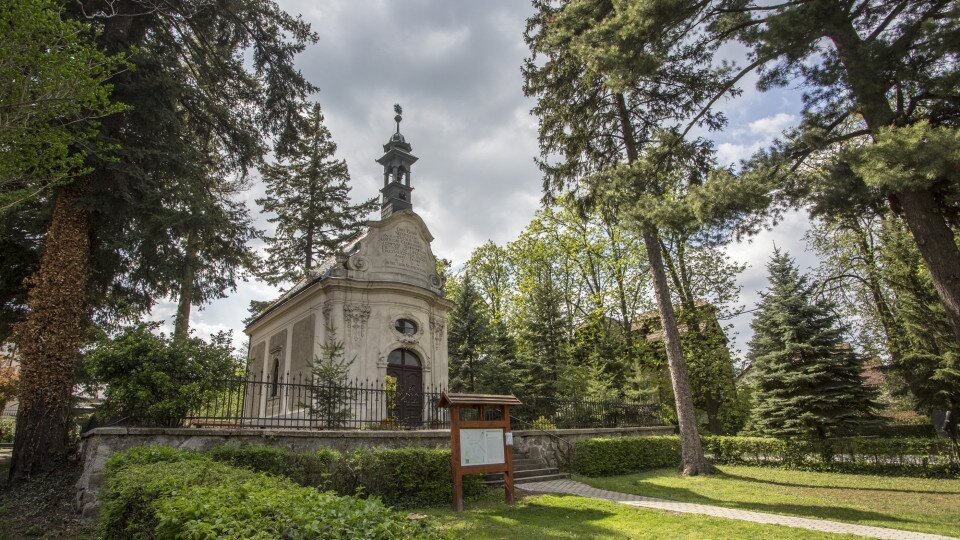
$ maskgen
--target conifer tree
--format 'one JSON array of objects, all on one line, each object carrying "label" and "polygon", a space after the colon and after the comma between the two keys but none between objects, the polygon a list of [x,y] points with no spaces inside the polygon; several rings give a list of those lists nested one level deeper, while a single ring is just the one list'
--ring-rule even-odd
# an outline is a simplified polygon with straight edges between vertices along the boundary
[{"label": "conifer tree", "polygon": [[830,303],[815,299],[813,287],[787,254],[776,250],[768,265],[770,286],[762,295],[758,311],[751,325],[755,333],[749,344],[749,357],[755,370],[755,406],[752,412],[750,429],[760,434],[779,437],[808,437],[825,438],[870,419],[873,415],[875,392],[864,384],[861,375],[863,364],[861,357],[842,339],[844,331]]},{"label": "conifer tree", "polygon": [[543,398],[557,397],[563,371],[567,363],[569,347],[566,318],[560,307],[564,304],[563,295],[557,284],[552,268],[544,267],[536,276],[531,276],[528,288],[524,291],[518,324],[519,328],[518,343],[518,370],[520,377],[518,382],[525,394]]},{"label": "conifer tree", "polygon": [[310,398],[308,402],[301,405],[306,407],[311,418],[317,421],[326,429],[344,427],[352,416],[351,404],[355,401],[355,393],[347,387],[347,380],[354,358],[348,359],[344,357],[345,346],[343,341],[337,337],[336,327],[329,324],[326,328],[326,339],[321,345],[321,350],[310,365],[311,375],[309,392]]},{"label": "conifer tree", "polygon": [[139,0],[95,0],[61,3],[69,17],[88,22],[97,30],[96,45],[108,55],[123,54],[135,67],[112,76],[112,101],[130,106],[102,120],[94,145],[116,149],[110,160],[91,153],[84,163],[84,173],[59,188],[47,204],[51,211],[33,245],[39,257],[25,286],[28,310],[13,332],[21,355],[20,407],[10,477],[14,482],[51,467],[68,453],[68,415],[79,353],[91,315],[133,316],[144,311],[182,275],[173,273],[165,249],[182,245],[183,235],[147,235],[175,203],[163,195],[179,182],[204,182],[193,170],[199,160],[210,156],[196,141],[211,141],[225,171],[242,176],[260,163],[272,139],[281,151],[289,140],[295,113],[307,95],[316,89],[295,68],[294,59],[315,36],[305,22],[282,11],[272,0],[233,0],[215,3],[197,0],[158,3]]},{"label": "conifer tree", "polygon": [[464,276],[454,300],[454,307],[450,314],[450,323],[448,337],[449,364],[451,390],[458,391],[476,392],[478,384],[478,378],[484,353],[489,337],[488,333],[489,323],[485,311],[485,305],[468,271]]},{"label": "conifer tree", "polygon": [[267,221],[277,225],[274,235],[266,238],[268,258],[260,275],[271,284],[296,281],[311,272],[319,262],[332,255],[349,239],[358,233],[367,214],[375,208],[376,200],[371,199],[355,205],[349,199],[349,175],[345,160],[334,158],[337,148],[327,127],[319,104],[312,104],[302,120],[299,134],[288,150],[278,156],[278,162],[263,167],[262,174],[267,187],[266,196],[256,200],[267,211],[277,215]]},{"label": "conifer tree", "polygon": [[516,384],[516,352],[517,344],[507,325],[502,320],[492,320],[489,326],[490,332],[484,351],[484,360],[480,368],[480,380],[477,391],[481,393],[502,394],[514,393]]}]

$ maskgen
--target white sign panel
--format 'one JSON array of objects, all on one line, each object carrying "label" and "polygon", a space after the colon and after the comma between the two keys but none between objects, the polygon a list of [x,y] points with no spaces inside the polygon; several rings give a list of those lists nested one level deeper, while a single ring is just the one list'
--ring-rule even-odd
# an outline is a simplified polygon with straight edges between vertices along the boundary
[{"label": "white sign panel", "polygon": [[506,433],[505,436],[505,445],[510,446],[514,445],[513,444],[513,434],[512,432],[510,433]]},{"label": "white sign panel", "polygon": [[504,429],[460,429],[460,440],[461,466],[467,466],[497,464],[505,463],[504,450]]}]

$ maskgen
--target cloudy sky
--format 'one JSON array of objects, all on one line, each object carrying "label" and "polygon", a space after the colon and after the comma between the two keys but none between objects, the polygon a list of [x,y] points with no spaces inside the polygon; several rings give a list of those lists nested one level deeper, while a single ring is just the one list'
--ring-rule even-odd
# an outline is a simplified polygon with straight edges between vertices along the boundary
[{"label": "cloudy sky", "polygon": [[[354,198],[377,196],[383,173],[375,161],[393,130],[393,103],[400,103],[405,110],[402,131],[419,159],[412,172],[414,206],[434,233],[434,253],[462,265],[474,248],[489,239],[501,244],[513,240],[534,214],[540,197],[540,176],[532,158],[537,155],[536,120],[529,112],[534,103],[523,96],[520,66],[528,52],[521,35],[531,8],[525,0],[450,1],[446,0],[369,1],[365,0],[277,0],[288,12],[302,15],[319,35],[319,41],[299,57],[299,67],[322,90],[315,97],[324,108],[326,121],[352,174]],[[731,122],[725,134],[713,135],[722,161],[732,163],[747,157],[797,121],[799,106],[798,93],[788,90],[759,94],[748,81],[743,96],[722,105]],[[744,304],[750,307],[765,284],[764,263],[774,243],[794,254],[804,265],[813,261],[803,253],[806,218],[793,214],[777,227],[729,249],[731,256],[750,265],[741,277]],[[249,301],[275,298],[278,290],[256,281],[242,283],[236,292],[193,313],[192,326],[201,337],[220,330],[233,330],[238,345],[245,345],[241,320],[246,317]],[[734,320],[734,341],[742,350],[749,336],[749,315]],[[154,318],[171,322],[175,306],[164,302],[153,311]],[[256,184],[247,201],[258,214],[254,199],[263,193],[262,185]],[[266,228],[266,216],[259,216],[261,225]]]}]

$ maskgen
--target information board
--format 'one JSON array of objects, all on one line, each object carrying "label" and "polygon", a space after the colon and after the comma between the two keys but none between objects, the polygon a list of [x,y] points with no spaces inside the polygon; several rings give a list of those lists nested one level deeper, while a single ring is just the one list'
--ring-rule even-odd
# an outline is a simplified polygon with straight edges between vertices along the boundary
[{"label": "information board", "polygon": [[466,466],[498,464],[505,463],[504,446],[504,429],[460,429],[460,443],[461,465]]}]

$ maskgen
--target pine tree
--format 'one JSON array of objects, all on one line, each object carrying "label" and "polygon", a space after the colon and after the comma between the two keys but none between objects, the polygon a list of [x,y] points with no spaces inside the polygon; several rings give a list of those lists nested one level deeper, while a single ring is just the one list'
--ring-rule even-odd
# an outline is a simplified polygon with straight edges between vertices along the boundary
[{"label": "pine tree", "polygon": [[311,272],[319,262],[332,255],[349,239],[358,233],[367,214],[375,208],[376,200],[372,199],[356,205],[350,204],[348,183],[350,179],[345,160],[333,158],[337,148],[327,127],[319,104],[313,104],[303,118],[300,135],[287,151],[278,156],[280,161],[262,168],[263,178],[267,186],[266,196],[256,200],[267,211],[277,215],[268,221],[276,225],[275,235],[266,238],[268,258],[260,275],[271,284],[294,282]]},{"label": "pine tree", "polygon": [[755,370],[756,404],[752,414],[750,429],[761,434],[779,437],[814,437],[822,439],[869,420],[873,415],[875,392],[865,385],[861,377],[863,366],[862,358],[843,340],[843,329],[830,303],[815,299],[813,288],[788,255],[776,249],[768,267],[770,286],[762,295],[758,311],[751,325],[755,333],[749,344],[749,357]]},{"label": "pine tree", "polygon": [[325,428],[330,429],[344,427],[353,415],[351,404],[355,402],[355,392],[347,387],[349,370],[355,359],[345,359],[344,354],[345,349],[344,342],[338,338],[335,326],[330,325],[326,326],[326,339],[321,346],[320,354],[316,356],[311,364],[310,398],[308,402],[301,405],[307,408],[310,418],[318,422]]},{"label": "pine tree", "polygon": [[454,299],[454,307],[450,314],[448,342],[450,380],[451,390],[458,391],[476,392],[481,369],[481,363],[484,359],[484,351],[488,341],[489,322],[485,310],[486,306],[471,278],[470,272],[466,272]]}]

